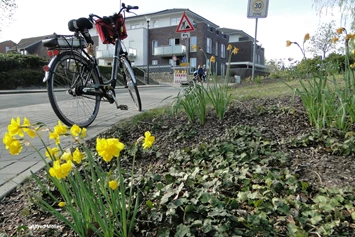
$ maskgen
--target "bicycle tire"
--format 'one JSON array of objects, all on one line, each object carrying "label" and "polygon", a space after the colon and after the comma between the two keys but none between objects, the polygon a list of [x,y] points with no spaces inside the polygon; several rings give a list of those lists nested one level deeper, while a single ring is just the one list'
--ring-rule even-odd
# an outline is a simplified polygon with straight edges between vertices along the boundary
[{"label": "bicycle tire", "polygon": [[137,110],[140,111],[142,110],[142,107],[140,95],[138,90],[137,83],[135,76],[130,63],[125,57],[123,57],[119,60],[121,60],[121,65],[123,72],[124,81],[127,83],[127,87],[130,95],[134,103]]},{"label": "bicycle tire", "polygon": [[71,126],[75,124],[81,127],[87,127],[94,121],[98,114],[100,105],[101,95],[81,95],[74,90],[81,86],[85,86],[89,84],[100,84],[98,75],[96,71],[92,69],[91,62],[76,51],[67,51],[58,55],[53,62],[49,72],[47,83],[48,94],[50,103],[57,117],[66,125]]}]

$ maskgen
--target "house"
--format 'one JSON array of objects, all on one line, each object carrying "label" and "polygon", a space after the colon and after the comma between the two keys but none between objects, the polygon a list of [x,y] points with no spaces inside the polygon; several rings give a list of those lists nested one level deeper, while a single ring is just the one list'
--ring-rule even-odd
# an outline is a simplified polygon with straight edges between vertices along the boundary
[{"label": "house", "polygon": [[0,53],[7,53],[7,51],[11,48],[17,46],[15,45],[17,44],[10,40],[7,40],[7,41],[0,42]]},{"label": "house", "polygon": [[[230,66],[230,75],[238,75],[242,78],[244,78],[252,76],[253,59],[254,45],[254,38],[249,35],[243,31],[234,29],[226,28],[219,29],[225,33],[225,34],[229,35],[229,44],[235,47],[239,48],[238,54],[232,55]],[[266,70],[268,68],[265,64],[265,49],[263,48],[256,41],[255,56],[255,69],[256,75],[264,75],[267,73]]]},{"label": "house", "polygon": [[[173,66],[189,65],[190,73],[194,71],[198,65],[205,65],[218,75],[225,75],[228,61],[228,55],[227,48],[228,44],[232,44],[240,49],[240,54],[233,55],[232,60],[231,67],[240,73],[238,68],[245,68],[243,75],[251,74],[254,39],[243,31],[225,28],[221,28],[214,23],[188,9],[169,9],[143,15],[127,16],[125,21],[128,37],[123,41],[126,47],[130,59],[136,67],[146,68],[149,63],[149,72],[159,69],[168,71]],[[97,55],[100,65],[110,65],[112,60],[113,52],[113,45],[105,45],[100,41],[97,47]],[[189,33],[189,37],[184,37],[182,33],[176,33],[176,30],[184,13],[185,14],[195,30]],[[257,46],[257,62],[255,66],[262,71],[265,69],[264,60],[264,50],[261,46]],[[215,57],[216,63],[210,64],[211,55]],[[93,35],[97,35],[95,28],[89,32]]]}]

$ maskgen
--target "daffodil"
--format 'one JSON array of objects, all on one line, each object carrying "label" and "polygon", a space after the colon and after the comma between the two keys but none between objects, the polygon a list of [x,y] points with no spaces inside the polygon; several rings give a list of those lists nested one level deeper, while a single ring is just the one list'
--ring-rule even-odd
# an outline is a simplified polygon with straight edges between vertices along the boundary
[{"label": "daffodil", "polygon": [[339,39],[338,37],[334,37],[334,39],[333,37],[331,41],[334,43],[337,43]]},{"label": "daffodil", "polygon": [[16,139],[14,139],[8,147],[9,149],[10,154],[14,155],[18,155],[21,151],[22,150],[22,146],[21,142]]},{"label": "daffodil", "polygon": [[68,128],[64,125],[60,122],[62,121],[58,121],[58,123],[54,128],[54,132],[58,134],[59,135],[65,135],[67,132]]},{"label": "daffodil", "polygon": [[150,148],[153,144],[155,140],[155,137],[151,135],[152,134],[148,131],[145,132],[145,133],[143,145],[142,145],[144,149]]},{"label": "daffodil", "polygon": [[306,33],[304,37],[304,41],[305,43],[308,39],[309,41],[310,35],[308,32],[307,35]]},{"label": "daffodil", "polygon": [[355,63],[348,65],[352,68],[355,68]]},{"label": "daffodil", "polygon": [[104,139],[97,138],[96,143],[96,149],[98,152],[99,156],[101,156],[105,162],[110,162],[113,157],[118,157],[122,149],[123,151],[124,147],[124,144],[119,141],[120,140],[116,138]]},{"label": "daffodil", "polygon": [[59,160],[57,160],[53,162],[53,168],[52,166],[49,170],[49,172],[52,177],[56,177],[59,180],[68,176],[72,168],[72,164],[71,160],[67,161],[67,162],[62,164],[60,163],[61,161]]},{"label": "daffodil", "polygon": [[292,42],[288,40],[286,42],[286,47],[287,47],[291,46]]},{"label": "daffodil", "polygon": [[115,180],[111,180],[113,181],[109,181],[109,187],[113,190],[117,189],[118,185],[118,182]]},{"label": "daffodil", "polygon": [[23,129],[23,131],[27,133],[29,137],[34,138],[36,134],[34,129],[30,127],[32,126],[30,122],[27,118],[28,117],[24,117],[24,121],[22,125]]},{"label": "daffodil", "polygon": [[78,125],[74,124],[70,129],[70,132],[74,137],[78,137],[81,131],[81,129]]},{"label": "daffodil", "polygon": [[79,151],[78,146],[73,153],[73,159],[76,163],[80,164],[82,160],[85,156],[84,153],[80,152],[80,149]]},{"label": "daffodil", "polygon": [[345,28],[341,27],[336,30],[337,34],[339,34],[339,35],[343,33],[344,29]]},{"label": "daffodil", "polygon": [[81,131],[80,137],[85,138],[87,135],[87,129],[86,128],[82,128]]},{"label": "daffodil", "polygon": [[57,147],[52,147],[54,148],[47,147],[47,152],[46,150],[45,156],[49,158],[50,159],[54,159],[54,160],[56,159],[59,152],[59,148]]},{"label": "daffodil", "polygon": [[6,149],[10,149],[9,148],[11,144],[15,139],[8,133],[5,133],[4,138],[3,136],[3,140],[2,140],[5,145]]},{"label": "daffodil", "polygon": [[60,207],[65,207],[66,205],[66,203],[64,202],[59,202],[58,205]]},{"label": "daffodil", "polygon": [[24,136],[23,129],[22,131],[20,123],[20,119],[18,116],[15,121],[14,117],[13,119],[12,117],[11,122],[8,126],[8,132],[11,136],[20,135],[18,136],[22,137]]},{"label": "daffodil", "polygon": [[230,51],[232,50],[233,46],[230,44],[228,44],[227,50]]},{"label": "daffodil", "polygon": [[54,139],[56,144],[56,145],[60,144],[60,134],[56,132],[50,132],[49,135],[49,139]]},{"label": "daffodil", "polygon": [[232,52],[233,54],[237,54],[239,50],[239,48],[235,47],[234,48]]},{"label": "daffodil", "polygon": [[210,59],[211,63],[215,63],[216,61],[215,57],[213,56],[212,55]]},{"label": "daffodil", "polygon": [[69,161],[73,160],[73,159],[72,155],[70,151],[65,151],[67,152],[64,152],[60,158],[63,160],[67,161],[71,160]]}]

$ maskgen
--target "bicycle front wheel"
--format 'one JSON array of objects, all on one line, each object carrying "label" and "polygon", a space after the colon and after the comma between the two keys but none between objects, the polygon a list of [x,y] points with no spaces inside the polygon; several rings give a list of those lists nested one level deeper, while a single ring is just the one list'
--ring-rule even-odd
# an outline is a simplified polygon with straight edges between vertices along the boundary
[{"label": "bicycle front wheel", "polygon": [[123,72],[124,81],[127,83],[127,87],[130,95],[134,103],[137,110],[140,111],[142,110],[142,106],[140,96],[137,85],[137,83],[133,70],[132,70],[130,62],[124,57],[120,58]]},{"label": "bicycle front wheel", "polygon": [[81,127],[87,127],[93,122],[98,114],[101,99],[100,95],[87,95],[81,93],[81,88],[89,86],[92,84],[100,84],[98,76],[91,63],[91,62],[77,52],[73,51],[66,51],[57,56],[50,69],[47,82],[48,94],[50,103],[57,117],[66,125],[71,126],[75,124]]}]

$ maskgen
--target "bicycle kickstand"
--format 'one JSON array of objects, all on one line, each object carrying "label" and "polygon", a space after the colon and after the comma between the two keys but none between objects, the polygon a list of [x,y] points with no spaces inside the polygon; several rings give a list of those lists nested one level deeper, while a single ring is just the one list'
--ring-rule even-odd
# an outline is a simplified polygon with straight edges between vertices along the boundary
[{"label": "bicycle kickstand", "polygon": [[108,91],[109,96],[112,97],[116,105],[117,109],[124,110],[128,110],[128,106],[126,105],[119,105],[117,102],[117,100],[113,92],[111,91],[112,90]]}]

